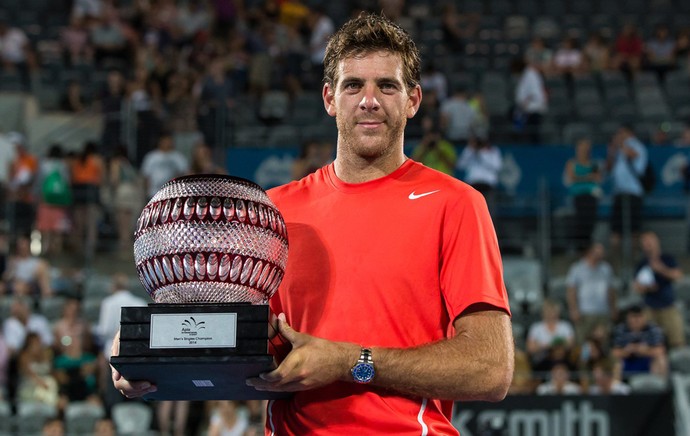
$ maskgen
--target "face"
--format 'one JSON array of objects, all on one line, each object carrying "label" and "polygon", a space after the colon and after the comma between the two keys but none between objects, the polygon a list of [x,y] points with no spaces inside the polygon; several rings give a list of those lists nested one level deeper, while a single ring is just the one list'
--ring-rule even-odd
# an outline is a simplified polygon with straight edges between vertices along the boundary
[{"label": "face", "polygon": [[591,149],[591,142],[586,139],[582,139],[577,142],[576,148],[576,152],[578,159],[585,160],[589,158]]},{"label": "face", "polygon": [[418,85],[409,93],[403,81],[403,66],[400,56],[381,51],[345,59],[339,63],[334,85],[326,84],[323,89],[324,104],[328,114],[336,118],[338,129],[338,153],[363,158],[369,160],[402,154],[404,128],[407,120],[417,112],[421,99],[421,89]]},{"label": "face", "polygon": [[660,246],[658,238],[654,233],[645,233],[640,236],[640,244],[644,252],[649,255],[655,254],[659,252],[659,248]]}]

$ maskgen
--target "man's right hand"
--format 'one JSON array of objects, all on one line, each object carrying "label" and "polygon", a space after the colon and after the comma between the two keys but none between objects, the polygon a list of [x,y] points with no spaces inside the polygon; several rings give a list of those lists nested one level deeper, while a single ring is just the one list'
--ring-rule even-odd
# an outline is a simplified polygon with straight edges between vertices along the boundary
[{"label": "man's right hand", "polygon": [[[122,376],[111,364],[111,373],[113,384],[117,390],[119,390],[126,398],[133,398],[140,397],[148,393],[156,392],[158,388],[147,381],[130,381],[122,377]],[[113,340],[111,351],[111,355],[115,356],[119,355],[120,330],[118,330]]]}]

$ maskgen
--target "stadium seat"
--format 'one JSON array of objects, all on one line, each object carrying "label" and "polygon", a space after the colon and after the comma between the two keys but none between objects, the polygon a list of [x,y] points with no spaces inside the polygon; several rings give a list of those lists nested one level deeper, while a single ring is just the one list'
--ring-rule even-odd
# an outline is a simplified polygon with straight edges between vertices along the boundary
[{"label": "stadium seat", "polygon": [[671,371],[675,372],[679,372],[685,374],[690,374],[690,346],[685,346],[683,347],[675,348],[670,350],[668,355],[669,363]]},{"label": "stadium seat", "polygon": [[17,410],[16,429],[18,434],[25,435],[41,434],[44,423],[48,420],[57,416],[57,411],[56,407],[44,403],[24,402],[19,402],[17,406]]},{"label": "stadium seat", "polygon": [[567,124],[563,127],[562,138],[564,143],[569,145],[573,144],[581,138],[592,138],[594,131],[590,123],[582,122],[572,122]]},{"label": "stadium seat", "polygon": [[665,392],[668,388],[668,383],[665,377],[654,374],[636,374],[629,377],[629,384],[633,393],[645,393],[649,394],[654,393],[660,393]]},{"label": "stadium seat", "polygon": [[66,433],[72,436],[87,436],[93,434],[96,422],[105,416],[105,410],[101,405],[83,401],[69,403],[66,408],[64,414]]},{"label": "stadium seat", "polygon": [[44,297],[39,300],[39,307],[40,313],[44,315],[51,323],[59,319],[62,315],[63,309],[66,299],[60,296],[53,296],[51,297]]},{"label": "stadium seat", "polygon": [[112,408],[112,416],[118,435],[129,435],[133,436],[147,434],[151,426],[153,415],[153,411],[149,405],[141,402],[126,402],[115,404]]},{"label": "stadium seat", "polygon": [[298,146],[300,142],[300,135],[297,127],[290,125],[279,125],[269,129],[265,143],[267,146],[280,147],[291,147]]},{"label": "stadium seat", "polygon": [[4,400],[0,400],[0,436],[9,436],[13,434],[13,425],[14,421],[13,417],[10,403]]}]

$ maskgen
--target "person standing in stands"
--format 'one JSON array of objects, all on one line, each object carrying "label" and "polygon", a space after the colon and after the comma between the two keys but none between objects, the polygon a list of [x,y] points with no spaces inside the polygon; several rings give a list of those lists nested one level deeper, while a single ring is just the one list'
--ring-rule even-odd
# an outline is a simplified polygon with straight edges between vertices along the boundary
[{"label": "person standing in stands", "polygon": [[675,302],[675,295],[673,284],[683,277],[683,273],[676,259],[671,255],[662,251],[659,237],[652,231],[644,231],[640,237],[640,244],[644,256],[637,267],[637,271],[633,285],[634,289],[643,296],[645,304],[649,309],[651,320],[663,330],[670,348],[679,347],[685,345],[685,337],[682,316]]},{"label": "person standing in stands", "polygon": [[602,192],[600,186],[602,175],[598,165],[591,158],[591,141],[587,138],[581,138],[576,143],[574,157],[566,162],[564,178],[569,190],[569,194],[573,201],[574,212],[573,239],[575,247],[579,250],[585,249],[590,245],[593,232],[597,219],[599,198]]},{"label": "person standing in stands", "polygon": [[100,189],[105,180],[105,165],[95,142],[87,141],[80,154],[72,163],[71,171],[72,179],[73,201],[74,206],[72,215],[75,234],[75,238],[70,238],[75,245],[76,252],[87,256],[94,255],[98,240],[98,222],[100,218],[101,206]]}]

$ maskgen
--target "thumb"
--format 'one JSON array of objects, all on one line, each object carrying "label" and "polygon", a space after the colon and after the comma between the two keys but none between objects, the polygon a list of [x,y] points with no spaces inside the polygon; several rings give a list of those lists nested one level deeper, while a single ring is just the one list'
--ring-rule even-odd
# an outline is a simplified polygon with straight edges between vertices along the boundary
[{"label": "thumb", "polygon": [[299,332],[295,331],[287,322],[284,313],[281,313],[278,318],[278,325],[280,334],[291,343],[294,344],[299,337]]}]

